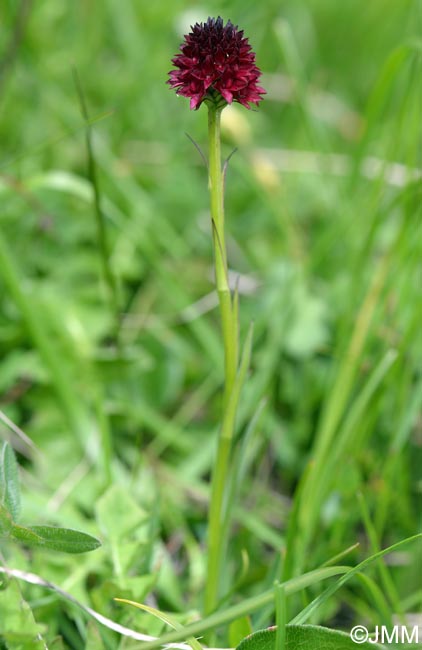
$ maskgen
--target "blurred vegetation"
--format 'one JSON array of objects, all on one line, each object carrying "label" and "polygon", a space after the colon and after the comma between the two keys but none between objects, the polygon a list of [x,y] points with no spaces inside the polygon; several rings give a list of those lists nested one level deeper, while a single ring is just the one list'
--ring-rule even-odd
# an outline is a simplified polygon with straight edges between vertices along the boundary
[{"label": "blurred vegetation", "polygon": [[[235,486],[234,519],[226,573],[226,606],[272,587],[274,580],[315,568],[357,542],[361,544],[343,562],[354,564],[375,550],[414,534],[419,528],[422,483],[421,194],[421,54],[422,8],[420,0],[383,1],[288,0],[149,3],[139,0],[87,0],[68,3],[49,0],[3,0],[0,9],[0,356],[0,437],[11,440],[21,462],[24,520],[76,527],[103,539],[103,548],[80,559],[2,544],[2,565],[36,573],[112,619],[153,636],[165,628],[159,620],[113,603],[114,597],[150,602],[185,623],[202,611],[208,483],[220,413],[222,356],[213,280],[206,169],[186,133],[206,149],[206,109],[194,112],[165,85],[171,60],[190,24],[218,14],[241,26],[254,48],[268,94],[257,112],[233,105],[223,113],[224,152],[231,157],[227,176],[226,205],[230,269],[240,278],[242,336],[255,320],[253,366],[242,402],[238,430],[241,463]],[[422,585],[416,549],[411,547],[371,573],[374,581],[353,582],[319,608],[314,621],[348,628],[354,620],[378,624],[393,612],[419,610],[422,600]],[[49,639],[62,634],[65,648],[128,648],[137,646],[101,629],[101,637],[82,611],[43,587],[18,583],[36,621]],[[120,317],[119,343],[114,342],[115,320],[102,270],[83,118],[71,68],[76,68],[90,120],[101,208],[106,220],[112,272],[117,280]],[[269,604],[251,617],[254,630],[273,623],[275,606]],[[324,588],[316,586],[288,603],[291,616]],[[9,420],[25,431],[36,447],[35,451],[7,424]],[[244,438],[250,422],[258,412],[257,426]]]}]

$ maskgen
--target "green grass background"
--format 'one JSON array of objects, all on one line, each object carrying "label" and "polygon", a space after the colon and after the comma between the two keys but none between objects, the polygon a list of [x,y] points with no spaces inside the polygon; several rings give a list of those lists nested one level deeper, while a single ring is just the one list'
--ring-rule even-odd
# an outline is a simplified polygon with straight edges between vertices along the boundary
[{"label": "green grass background", "polygon": [[[235,106],[224,111],[223,149],[226,156],[238,148],[229,165],[226,188],[229,267],[240,277],[242,337],[252,319],[255,323],[253,362],[240,410],[231,538],[225,575],[226,606],[271,587],[274,581],[317,567],[357,541],[361,546],[346,559],[354,564],[373,551],[415,533],[421,525],[421,275],[421,143],[421,55],[422,5],[420,0],[391,0],[219,2],[96,0],[18,2],[3,0],[0,9],[0,356],[0,410],[31,437],[40,453],[35,453],[2,423],[0,435],[13,441],[22,462],[25,520],[70,525],[102,537],[103,549],[79,559],[3,546],[3,564],[37,572],[104,614],[150,634],[159,634],[163,623],[113,604],[113,596],[151,602],[186,622],[202,610],[208,483],[219,420],[223,364],[213,279],[206,171],[186,132],[206,150],[206,110],[193,111],[165,85],[170,62],[190,24],[218,14],[241,26],[254,48],[268,94],[257,111]],[[395,612],[420,610],[422,588],[420,559],[414,546],[371,574],[373,579],[354,583],[324,604],[315,621],[347,627],[363,618],[375,624]],[[83,614],[39,587],[21,586],[38,622],[48,625],[47,639],[62,633],[68,648],[129,648],[137,645],[105,633],[101,642]],[[84,129],[71,66],[77,69],[91,121],[100,192],[122,315],[119,350],[112,344],[114,318],[102,276]],[[270,604],[251,619],[255,629],[272,623],[275,609]],[[289,604],[292,616],[320,590],[317,586]],[[221,629],[221,643],[228,645],[227,630]],[[247,432],[257,412],[258,424]]]}]

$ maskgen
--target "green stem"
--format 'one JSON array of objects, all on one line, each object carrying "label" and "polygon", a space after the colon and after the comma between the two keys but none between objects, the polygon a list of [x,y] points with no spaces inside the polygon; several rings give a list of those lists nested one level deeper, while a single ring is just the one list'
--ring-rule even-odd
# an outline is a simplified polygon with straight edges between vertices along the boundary
[{"label": "green stem", "polygon": [[210,104],[208,110],[209,160],[209,185],[215,264],[216,286],[219,299],[221,323],[224,348],[224,370],[225,376],[223,406],[223,425],[220,431],[216,459],[213,469],[208,528],[208,555],[207,578],[205,593],[205,613],[209,614],[217,608],[224,551],[226,545],[223,507],[230,466],[230,455],[234,430],[237,399],[231,400],[236,378],[238,359],[237,308],[232,300],[228,280],[227,257],[224,228],[224,214],[223,175],[221,161],[220,119],[222,109]]},{"label": "green stem", "polygon": [[237,338],[236,325],[233,321],[233,307],[228,278],[227,256],[225,240],[224,219],[224,186],[221,162],[221,146],[220,125],[222,109],[210,104],[208,116],[209,156],[209,185],[215,265],[216,284],[219,300],[224,349],[225,388],[224,393],[224,406],[226,407],[229,399],[236,374],[237,362]]}]

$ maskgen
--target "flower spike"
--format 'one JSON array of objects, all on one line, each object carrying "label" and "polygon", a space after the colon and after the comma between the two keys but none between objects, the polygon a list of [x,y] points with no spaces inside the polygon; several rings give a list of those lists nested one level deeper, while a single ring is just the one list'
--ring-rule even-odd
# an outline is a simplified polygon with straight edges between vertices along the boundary
[{"label": "flower spike", "polygon": [[261,72],[255,63],[255,55],[243,31],[229,21],[224,25],[223,20],[220,16],[216,19],[210,18],[204,23],[196,23],[185,37],[180,49],[181,53],[171,60],[176,69],[169,72],[168,84],[179,94],[190,99],[190,108],[196,111],[205,100],[222,107],[236,101],[249,109],[251,104],[258,105],[266,91],[258,85]]}]

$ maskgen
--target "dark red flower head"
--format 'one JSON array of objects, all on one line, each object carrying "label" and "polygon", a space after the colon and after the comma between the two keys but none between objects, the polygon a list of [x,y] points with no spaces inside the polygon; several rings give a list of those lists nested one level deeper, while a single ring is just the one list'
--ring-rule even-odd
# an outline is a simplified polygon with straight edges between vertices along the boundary
[{"label": "dark red flower head", "polygon": [[241,31],[229,21],[224,26],[222,17],[208,18],[207,23],[196,23],[180,47],[181,53],[171,60],[177,68],[169,72],[170,78],[167,83],[180,95],[190,98],[190,109],[198,109],[204,100],[220,101],[222,97],[224,103],[238,102],[248,108],[250,103],[258,105],[266,91],[257,84],[261,73],[255,62],[255,56],[243,31]]}]

